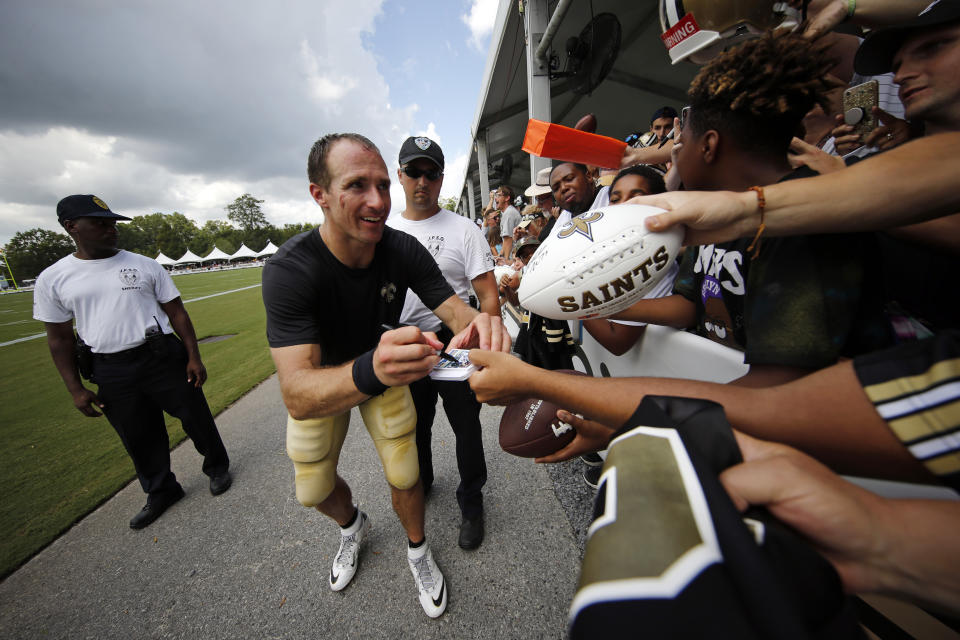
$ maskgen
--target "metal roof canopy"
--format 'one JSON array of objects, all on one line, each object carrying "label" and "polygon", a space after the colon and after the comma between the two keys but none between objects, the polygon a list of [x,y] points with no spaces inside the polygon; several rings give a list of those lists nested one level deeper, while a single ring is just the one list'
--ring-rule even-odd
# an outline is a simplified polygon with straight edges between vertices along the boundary
[{"label": "metal roof canopy", "polygon": [[[471,153],[462,187],[458,212],[475,218],[486,204],[490,190],[502,183],[497,173],[489,175],[490,165],[499,165],[507,155],[511,157],[513,170],[507,183],[519,194],[532,183],[535,170],[549,165],[550,160],[533,157],[520,150],[528,119],[534,117],[572,127],[580,117],[592,112],[598,119],[597,133],[621,139],[636,131],[647,131],[652,112],[666,104],[678,109],[685,104],[687,87],[699,68],[686,62],[672,67],[666,49],[661,40],[657,1],[653,0],[610,0],[574,1],[524,0],[522,15],[518,0],[500,0],[481,91],[471,129]],[[566,79],[549,80],[534,64],[529,65],[549,21],[558,7],[567,9],[552,41],[551,52],[559,57],[561,71],[566,63],[565,45],[568,38],[578,36],[591,19],[591,3],[594,15],[606,12],[615,14],[622,26],[621,47],[612,70],[590,95],[578,95],[572,92]],[[528,29],[533,35],[528,46],[526,34]]]}]

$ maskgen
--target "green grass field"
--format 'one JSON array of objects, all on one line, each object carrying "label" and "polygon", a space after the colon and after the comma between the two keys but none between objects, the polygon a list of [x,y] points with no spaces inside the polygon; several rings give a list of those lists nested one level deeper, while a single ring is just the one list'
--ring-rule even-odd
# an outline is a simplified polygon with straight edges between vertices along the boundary
[{"label": "green grass field", "polygon": [[[0,398],[0,432],[5,446],[0,451],[0,577],[5,576],[135,477],[133,467],[117,435],[104,417],[90,419],[77,412],[52,362],[44,337],[0,346]],[[261,268],[182,275],[174,278],[200,339],[212,336],[235,334],[233,338],[201,345],[201,353],[209,375],[204,391],[215,416],[275,371],[265,339],[265,316],[259,286],[190,302],[193,299],[260,284]],[[0,295],[0,344],[44,333],[43,324],[32,320],[32,293]],[[178,420],[167,418],[172,446],[185,438]]]}]

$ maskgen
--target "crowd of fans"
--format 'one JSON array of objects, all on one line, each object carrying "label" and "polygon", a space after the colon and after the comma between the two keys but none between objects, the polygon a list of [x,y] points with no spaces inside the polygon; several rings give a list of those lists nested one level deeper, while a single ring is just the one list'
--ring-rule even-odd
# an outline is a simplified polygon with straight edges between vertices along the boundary
[{"label": "crowd of fans", "polygon": [[[576,215],[643,196],[640,202],[671,209],[688,225],[686,250],[673,270],[653,293],[613,318],[585,320],[582,327],[615,356],[635,347],[648,322],[680,328],[743,352],[748,374],[725,385],[654,379],[602,379],[572,388],[543,370],[570,368],[573,342],[564,323],[525,313],[515,349],[535,369],[492,355],[476,354],[475,362],[485,367],[470,381],[480,400],[502,402],[525,395],[547,398],[571,409],[560,413],[578,429],[576,441],[545,462],[569,459],[602,450],[643,396],[655,393],[712,399],[725,406],[746,460],[720,477],[737,505],[762,504],[805,534],[838,570],[848,590],[885,592],[960,614],[960,544],[937,533],[960,524],[960,502],[887,500],[853,487],[833,472],[944,485],[960,491],[960,362],[958,290],[949,274],[960,246],[960,214],[919,197],[903,198],[889,176],[919,171],[929,142],[943,149],[943,134],[960,131],[960,3],[952,1],[892,3],[884,0],[841,2],[809,2],[810,21],[798,30],[770,32],[727,49],[705,64],[689,87],[687,106],[664,106],[651,114],[650,129],[632,133],[618,173],[564,161],[537,174],[521,216],[513,206],[513,190],[499,186],[482,220],[498,267],[497,280],[502,299],[518,305],[516,292],[532,253]],[[876,80],[880,99],[868,113],[843,110],[843,91]],[[874,174],[874,191],[893,202],[890,214],[840,198]],[[899,578],[877,565],[876,547],[894,543],[907,547]],[[838,211],[807,219],[786,212],[802,199],[833,201]],[[800,408],[805,403],[829,406],[832,401],[849,404],[842,411],[846,424]],[[831,30],[842,21],[867,27],[867,39]],[[855,134],[856,121],[872,113],[877,123],[872,130]],[[718,192],[706,199],[677,191]],[[845,521],[827,520],[846,509]]]}]

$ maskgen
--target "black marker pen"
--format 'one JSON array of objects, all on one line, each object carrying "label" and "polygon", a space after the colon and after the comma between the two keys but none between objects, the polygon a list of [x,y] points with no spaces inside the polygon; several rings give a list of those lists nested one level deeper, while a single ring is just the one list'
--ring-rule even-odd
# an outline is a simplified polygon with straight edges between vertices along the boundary
[{"label": "black marker pen", "polygon": [[[443,359],[444,359],[455,364],[460,365],[460,361],[444,351],[440,350],[437,355]],[[395,330],[401,327],[395,326],[383,323],[385,324],[381,324],[381,328],[385,331]]]}]

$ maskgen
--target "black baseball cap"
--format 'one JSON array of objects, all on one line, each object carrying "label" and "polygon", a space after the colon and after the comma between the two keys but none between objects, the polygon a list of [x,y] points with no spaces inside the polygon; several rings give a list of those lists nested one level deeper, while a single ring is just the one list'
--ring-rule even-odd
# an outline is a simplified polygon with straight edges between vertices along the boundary
[{"label": "black baseball cap", "polygon": [[664,117],[668,117],[672,119],[679,117],[677,111],[673,107],[667,106],[663,106],[655,111],[651,119],[651,124],[656,120]]},{"label": "black baseball cap", "polygon": [[131,218],[114,213],[103,200],[92,194],[72,195],[64,198],[57,204],[57,215],[60,222],[82,217],[88,217],[111,218],[119,220],[131,220]]},{"label": "black baseball cap", "polygon": [[425,158],[430,160],[436,164],[441,171],[444,169],[444,158],[443,153],[438,144],[427,137],[423,136],[412,137],[412,136],[407,138],[401,147],[399,155],[399,163],[402,166],[418,158]]},{"label": "black baseball cap", "polygon": [[960,20],[960,0],[937,0],[929,5],[915,18],[892,27],[879,29],[869,34],[859,48],[854,59],[854,69],[862,75],[878,75],[892,71],[894,58],[906,39],[911,36],[918,30],[942,25]]}]

